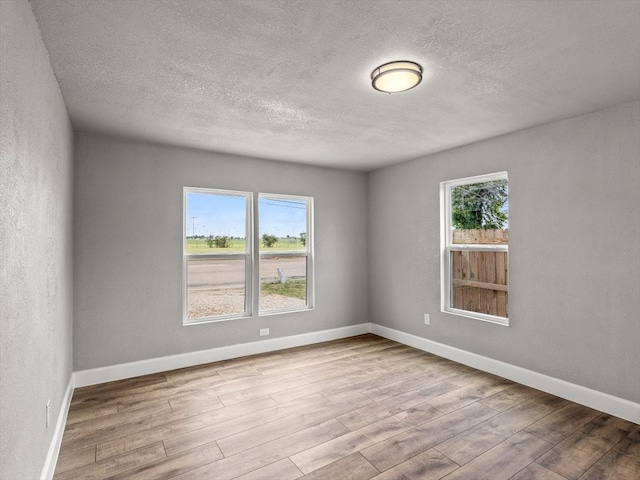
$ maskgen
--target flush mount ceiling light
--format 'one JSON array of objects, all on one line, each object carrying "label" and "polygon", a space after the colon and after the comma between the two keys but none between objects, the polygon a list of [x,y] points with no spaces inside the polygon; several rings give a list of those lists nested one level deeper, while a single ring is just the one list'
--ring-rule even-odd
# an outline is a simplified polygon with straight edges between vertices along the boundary
[{"label": "flush mount ceiling light", "polygon": [[418,63],[407,61],[395,61],[378,66],[371,74],[373,89],[387,93],[396,93],[405,91],[413,88],[419,84],[422,80],[422,68]]}]

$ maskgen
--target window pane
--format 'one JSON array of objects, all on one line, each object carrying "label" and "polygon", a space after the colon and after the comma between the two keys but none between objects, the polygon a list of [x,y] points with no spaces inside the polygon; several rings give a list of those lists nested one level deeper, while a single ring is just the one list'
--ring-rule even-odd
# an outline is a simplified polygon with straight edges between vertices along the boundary
[{"label": "window pane", "polygon": [[293,197],[274,197],[261,195],[259,199],[259,235],[260,251],[279,250],[306,250],[307,224],[307,202]]},{"label": "window pane", "polygon": [[224,315],[241,314],[245,313],[245,258],[240,259],[200,259],[187,261],[187,318],[191,319]]},{"label": "window pane", "polygon": [[215,254],[228,252],[237,253],[246,251],[246,213],[247,197],[243,195],[186,192],[185,227],[185,250],[186,254],[201,253]]},{"label": "window pane", "polygon": [[461,244],[508,243],[508,236],[506,232],[508,228],[508,188],[506,179],[501,179],[456,186],[451,188],[451,223],[453,244]]},{"label": "window pane", "polygon": [[451,251],[451,274],[452,278],[451,299],[451,306],[458,309],[508,318],[508,252],[480,251]]},{"label": "window pane", "polygon": [[277,310],[286,310],[304,308],[307,304],[307,256],[297,256],[295,257],[283,257],[261,258],[260,263],[261,286],[260,293],[260,311]]}]

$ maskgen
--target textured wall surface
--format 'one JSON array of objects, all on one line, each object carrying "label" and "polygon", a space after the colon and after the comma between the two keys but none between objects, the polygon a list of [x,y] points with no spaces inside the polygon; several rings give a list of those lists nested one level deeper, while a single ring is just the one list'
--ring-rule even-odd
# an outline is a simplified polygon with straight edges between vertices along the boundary
[{"label": "textured wall surface", "polygon": [[[640,398],[638,367],[640,363],[640,275],[639,225],[640,187],[640,103],[634,102],[591,114],[511,134],[373,172],[369,182],[370,293],[373,322],[637,402]],[[510,328],[440,312],[440,250],[439,185],[441,181],[508,170],[510,217]],[[399,232],[391,249],[386,240],[389,232]],[[422,324],[422,313],[431,313],[431,326]]]},{"label": "textured wall surface", "polygon": [[[140,143],[96,135],[76,133],[76,173],[74,241],[75,274],[74,319],[74,370],[80,370],[259,340],[259,327],[269,327],[273,338],[339,327],[368,321],[368,295],[366,253],[366,174],[260,160],[194,150]],[[182,198],[184,186],[313,196],[315,207],[315,310],[188,326],[182,326]]]},{"label": "textured wall surface", "polygon": [[[64,104],[28,0],[1,0],[0,6],[0,305],[0,478],[10,480],[37,479],[40,475],[72,369],[72,150],[72,132]],[[51,426],[45,429],[45,404],[51,400]]]}]

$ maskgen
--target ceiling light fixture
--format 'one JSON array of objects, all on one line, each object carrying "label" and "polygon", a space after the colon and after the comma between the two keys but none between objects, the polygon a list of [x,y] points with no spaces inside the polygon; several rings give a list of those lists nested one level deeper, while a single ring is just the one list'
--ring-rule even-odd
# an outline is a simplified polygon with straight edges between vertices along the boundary
[{"label": "ceiling light fixture", "polygon": [[372,85],[375,90],[387,93],[396,93],[406,91],[415,87],[422,81],[422,68],[418,63],[407,61],[396,61],[384,64],[378,67],[371,73]]}]

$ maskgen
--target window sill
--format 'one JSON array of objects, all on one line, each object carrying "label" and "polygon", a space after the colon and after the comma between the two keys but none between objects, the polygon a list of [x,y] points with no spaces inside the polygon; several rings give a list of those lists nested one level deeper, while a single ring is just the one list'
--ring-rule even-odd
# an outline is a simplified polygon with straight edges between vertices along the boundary
[{"label": "window sill", "polygon": [[509,327],[509,318],[500,317],[491,315],[478,313],[469,311],[452,308],[444,308],[440,310],[444,313],[461,317],[469,318],[502,326]]},{"label": "window sill", "polygon": [[214,323],[245,319],[247,318],[251,318],[251,315],[242,314],[238,315],[228,315],[216,317],[206,317],[188,320],[183,320],[183,326],[188,326],[204,324],[209,323]]},{"label": "window sill", "polygon": [[259,312],[258,316],[260,317],[276,315],[291,313],[296,313],[300,312],[311,311],[315,309],[314,307],[307,307],[309,306],[297,309],[276,310],[272,310]]}]

